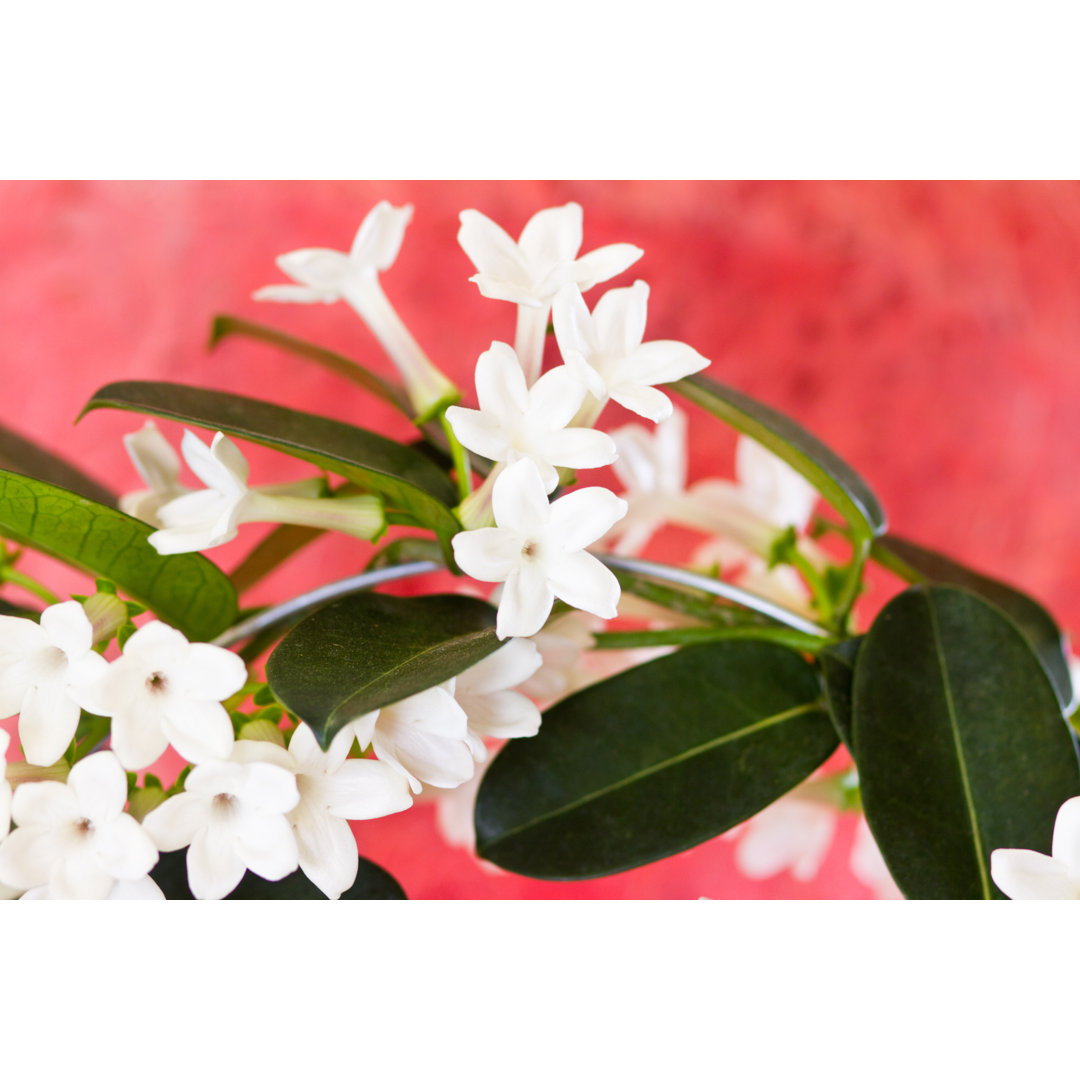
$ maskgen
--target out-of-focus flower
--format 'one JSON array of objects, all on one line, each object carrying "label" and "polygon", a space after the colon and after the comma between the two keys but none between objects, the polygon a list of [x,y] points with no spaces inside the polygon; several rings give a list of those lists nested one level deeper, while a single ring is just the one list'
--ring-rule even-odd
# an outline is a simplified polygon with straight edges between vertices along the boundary
[{"label": "out-of-focus flower", "polygon": [[515,352],[505,343],[493,342],[491,348],[479,357],[475,377],[479,411],[452,405],[445,414],[463,446],[496,462],[510,464],[528,457],[538,467],[547,492],[553,491],[558,483],[557,467],[594,468],[610,464],[616,459],[616,446],[608,434],[583,427],[567,428],[585,395],[581,381],[566,367],[549,371],[528,388]]},{"label": "out-of-focus flower", "polygon": [[726,839],[736,841],[735,862],[740,873],[750,879],[766,879],[787,870],[796,881],[810,881],[816,876],[830,848],[837,827],[837,810],[828,803],[790,795],[781,798],[743,824],[724,834]]},{"label": "out-of-focus flower", "polygon": [[864,885],[873,890],[877,898],[883,900],[903,899],[903,895],[890,874],[865,818],[860,818],[856,828],[850,858],[850,867],[854,876]]},{"label": "out-of-focus flower", "polygon": [[162,524],[156,513],[162,505],[189,493],[191,489],[179,482],[181,465],[180,458],[152,420],[147,420],[139,431],[123,436],[123,442],[136,469],[148,487],[144,489],[119,496],[119,507],[123,512],[157,527]]},{"label": "out-of-focus flower", "polygon": [[1052,854],[1048,855],[1026,849],[997,849],[992,852],[990,870],[992,879],[1001,891],[1013,900],[1037,900],[1080,899],[1080,797],[1074,797],[1062,804],[1056,817],[1052,840]]},{"label": "out-of-focus flower", "polygon": [[142,880],[158,860],[158,850],[143,827],[124,811],[127,795],[127,780],[123,769],[113,753],[105,750],[86,757],[71,768],[66,785],[52,780],[24,783],[16,789],[12,802],[12,819],[18,827],[0,844],[0,880],[11,887],[27,890],[47,886],[52,899],[106,899],[118,881]]},{"label": "out-of-focus flower", "polygon": [[10,741],[10,737],[7,731],[0,730],[0,773],[0,841],[7,836],[10,828],[11,814],[12,790],[10,783],[6,780],[6,770],[7,764],[6,755]]},{"label": "out-of-focus flower", "polygon": [[455,557],[464,572],[479,580],[504,582],[497,618],[497,634],[500,639],[512,636],[528,637],[539,631],[550,613],[556,596],[571,605],[604,618],[615,618],[620,592],[618,582],[612,573],[584,549],[601,538],[626,512],[626,503],[605,488],[582,488],[549,504],[541,476],[531,460],[523,460],[506,468],[494,485],[492,506],[497,527],[458,533],[452,540]]},{"label": "out-of-focus flower", "polygon": [[150,766],[170,744],[189,762],[228,758],[234,740],[232,724],[221,702],[237,692],[246,682],[246,667],[240,657],[228,650],[206,643],[190,643],[180,631],[156,621],[139,628],[125,644],[123,654],[108,666],[97,681],[75,692],[79,703],[93,714],[112,718],[111,747],[125,769],[136,770]]},{"label": "out-of-focus flower", "polygon": [[218,546],[236,538],[240,523],[266,521],[297,524],[339,531],[370,540],[386,525],[379,498],[369,495],[329,498],[317,498],[323,487],[322,479],[314,478],[290,484],[248,487],[249,463],[228,436],[218,431],[209,447],[189,431],[185,431],[181,448],[190,467],[208,487],[203,490],[191,492],[161,506],[156,513],[163,527],[147,538],[160,554],[199,551]]},{"label": "out-of-focus flower", "polygon": [[519,305],[515,349],[529,385],[536,381],[542,366],[543,346],[552,300],[561,287],[572,281],[583,291],[624,271],[641,257],[644,251],[630,244],[607,245],[578,258],[583,236],[583,212],[579,204],[573,203],[540,211],[528,221],[517,242],[489,218],[475,210],[462,210],[458,242],[479,272],[471,278],[485,297],[509,301]]},{"label": "out-of-focus flower", "polygon": [[573,284],[565,285],[554,298],[553,311],[555,334],[565,363],[580,375],[592,396],[579,419],[581,424],[592,425],[609,398],[626,408],[657,423],[671,416],[673,407],[669,398],[655,387],[703,370],[710,362],[690,346],[680,342],[660,340],[643,343],[649,290],[646,282],[638,281],[631,287],[611,290],[603,295],[590,316],[579,288]]},{"label": "out-of-focus flower", "polygon": [[109,667],[104,658],[92,651],[93,627],[79,602],[69,601],[48,607],[42,614],[39,624],[27,618],[0,615],[0,717],[7,718],[19,712],[19,735],[27,762],[45,767],[55,763],[64,753],[76,733],[80,712],[77,696],[82,689],[101,677]]},{"label": "out-of-focus flower", "polygon": [[446,404],[460,399],[459,391],[430,361],[389,302],[379,282],[379,273],[390,268],[398,256],[413,209],[411,205],[397,208],[382,200],[370,211],[357,232],[349,254],[329,249],[302,249],[282,255],[276,260],[280,269],[299,284],[266,286],[253,294],[256,300],[307,303],[331,303],[344,299],[366,323],[402,375],[410,402],[420,421],[430,419]]}]

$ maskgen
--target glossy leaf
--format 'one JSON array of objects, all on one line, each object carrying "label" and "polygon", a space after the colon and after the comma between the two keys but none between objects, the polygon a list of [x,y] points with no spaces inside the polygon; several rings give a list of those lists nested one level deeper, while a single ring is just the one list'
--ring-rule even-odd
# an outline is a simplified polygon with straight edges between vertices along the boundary
[{"label": "glossy leaf", "polygon": [[[268,881],[249,871],[234,891],[224,898],[230,900],[327,900],[326,896],[299,870],[276,882]],[[371,861],[360,857],[358,876],[353,886],[341,896],[341,900],[403,900],[408,899],[399,883],[386,871]],[[188,885],[186,865],[187,848],[162,854],[150,874],[169,900],[194,900]]]},{"label": "glossy leaf", "polygon": [[484,776],[476,806],[478,855],[508,870],[536,878],[570,880],[612,874],[664,858],[712,838],[753,815],[801,782],[830,756],[839,742],[819,699],[820,688],[812,666],[786,648],[759,642],[725,642],[688,647],[578,692],[547,710],[537,737],[512,741],[501,751]]},{"label": "glossy leaf", "polygon": [[863,479],[843,460],[814,436],[784,414],[734,389],[701,375],[693,375],[670,386],[692,402],[759,442],[802,474],[841,514],[859,536],[866,538],[883,534],[887,528],[886,516],[877,498]]},{"label": "glossy leaf", "polygon": [[51,484],[105,505],[115,506],[117,500],[113,492],[65,460],[6,427],[0,426],[0,467]]},{"label": "glossy leaf", "polygon": [[853,754],[852,723],[852,699],[856,658],[864,638],[859,636],[832,645],[822,650],[818,655],[829,711],[838,734],[848,751]]},{"label": "glossy leaf", "polygon": [[1046,670],[1063,710],[1067,713],[1075,709],[1076,700],[1066,658],[1065,641],[1061,631],[1046,609],[1028,595],[1000,581],[978,573],[940,553],[891,535],[875,542],[874,553],[882,563],[910,582],[927,581],[966,588],[994,604],[1013,620],[1026,638]]},{"label": "glossy leaf", "polygon": [[272,652],[266,667],[267,681],[282,704],[309,724],[324,747],[328,747],[334,735],[353,719],[442,683],[483,659],[501,645],[495,635],[495,608],[483,601],[458,594],[403,598],[360,592],[323,607],[297,625]]},{"label": "glossy leaf", "polygon": [[863,804],[868,821],[894,879],[909,898],[1000,899],[989,873],[990,855],[996,848],[1023,848],[1049,852],[1056,811],[1066,799],[1080,794],[1080,774],[1073,740],[1045,671],[1014,624],[986,601],[965,590],[925,584],[903,592],[883,609],[861,645],[854,675],[853,736]]},{"label": "glossy leaf", "polygon": [[95,577],[105,578],[193,640],[208,640],[230,626],[236,615],[236,595],[227,577],[208,559],[197,553],[160,556],[147,540],[153,528],[114,509],[37,480],[0,470],[0,532],[11,539],[44,552]]},{"label": "glossy leaf", "polygon": [[437,532],[446,542],[460,527],[448,506],[456,501],[456,492],[449,478],[424,456],[389,439],[339,421],[232,394],[167,383],[151,382],[120,382],[99,389],[82,413],[105,407],[137,411],[217,431],[275,449],[349,479],[363,489],[382,494],[390,507],[408,512],[420,524]]}]

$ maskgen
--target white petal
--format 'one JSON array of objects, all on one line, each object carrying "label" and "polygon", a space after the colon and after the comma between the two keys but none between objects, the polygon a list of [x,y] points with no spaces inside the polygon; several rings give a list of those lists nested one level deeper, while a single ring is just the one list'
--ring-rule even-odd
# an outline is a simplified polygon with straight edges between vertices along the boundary
[{"label": "white petal", "polygon": [[606,488],[590,487],[574,491],[555,501],[551,506],[549,535],[558,542],[561,547],[569,551],[579,550],[595,542],[605,535],[612,526],[626,515],[629,504]]},{"label": "white petal", "polygon": [[190,430],[185,429],[181,442],[181,449],[185,460],[192,471],[206,487],[224,494],[235,494],[237,487],[236,480],[212,452],[212,449]]},{"label": "white petal", "polygon": [[341,252],[325,249],[302,249],[279,256],[275,261],[281,270],[300,284],[308,286],[321,292],[340,291],[354,270],[348,256]]},{"label": "white petal", "polygon": [[352,759],[345,762],[335,774],[326,781],[324,792],[328,799],[328,810],[338,817],[350,820],[365,820],[381,817],[404,810],[413,805],[408,783],[397,773],[382,762],[370,759]]},{"label": "white petal", "polygon": [[772,524],[782,528],[792,525],[799,531],[804,529],[810,518],[819,495],[806,479],[786,462],[755,440],[742,435],[737,442],[735,470],[741,492],[748,506]]},{"label": "white petal", "polygon": [[618,368],[618,379],[608,381],[636,383],[652,386],[658,384],[673,382],[708,367],[710,362],[689,345],[677,341],[657,340],[644,343],[628,354]]},{"label": "white petal", "polygon": [[41,613],[40,626],[47,632],[52,643],[63,651],[70,658],[77,658],[90,650],[93,643],[93,627],[81,604],[75,600],[50,606]]},{"label": "white petal", "polygon": [[617,580],[610,570],[585,551],[567,553],[548,565],[548,579],[556,597],[573,606],[606,619],[614,618],[617,614],[617,607],[620,595],[620,588]]},{"label": "white petal", "polygon": [[617,459],[617,449],[611,437],[605,432],[583,428],[567,428],[560,431],[551,432],[544,440],[545,457],[552,465],[578,469],[596,468],[611,464]]},{"label": "white petal", "polygon": [[173,527],[158,530],[147,538],[159,555],[169,555],[207,550],[234,539],[235,535],[222,535],[216,527],[216,522],[212,525]]},{"label": "white petal", "polygon": [[332,742],[329,755],[323,752],[311,728],[301,721],[291,735],[288,746],[288,752],[293,758],[301,773],[320,773],[337,768],[346,758],[355,736],[350,731],[344,740],[345,731],[339,733]]},{"label": "white petal", "polygon": [[137,471],[152,492],[158,493],[173,492],[179,485],[179,477],[181,465],[179,456],[152,420],[147,420],[139,431],[123,436],[124,445]]},{"label": "white petal", "polygon": [[410,204],[399,208],[392,207],[389,202],[382,200],[367,215],[358,230],[351,248],[350,257],[354,263],[380,271],[388,270],[396,260],[403,242],[405,231],[412,218],[413,208]]},{"label": "white petal", "polygon": [[80,708],[70,696],[61,670],[59,675],[30,689],[23,701],[19,722],[19,734],[27,761],[31,764],[43,766],[52,765],[62,757],[75,735],[80,715]]},{"label": "white petal", "polygon": [[117,881],[107,899],[111,900],[167,900],[165,894],[151,877],[147,876],[133,881],[125,880]]},{"label": "white petal", "polygon": [[656,423],[662,422],[671,416],[673,409],[670,399],[663,393],[650,386],[631,384],[621,384],[617,387],[610,387],[610,397],[623,407]]},{"label": "white petal", "polygon": [[564,358],[571,352],[587,357],[599,350],[592,318],[578,286],[572,283],[561,288],[555,296],[552,306],[552,320],[559,349]]},{"label": "white petal", "polygon": [[335,289],[316,289],[301,285],[282,284],[263,287],[257,290],[252,294],[252,298],[257,301],[265,301],[308,304],[317,303],[334,303],[340,299],[340,292]]},{"label": "white petal", "polygon": [[507,578],[500,601],[497,618],[497,635],[501,640],[510,637],[528,637],[538,632],[543,626],[551,612],[555,595],[543,569],[532,562],[524,562]]},{"label": "white petal", "polygon": [[[528,410],[531,415],[542,420],[545,428],[552,431],[565,428],[577,413],[587,391],[581,376],[573,369],[564,364],[549,371],[540,377],[528,392]],[[594,432],[598,436],[604,433]]]},{"label": "white petal", "polygon": [[541,666],[542,658],[534,641],[518,638],[509,642],[458,676],[455,694],[460,697],[461,692],[478,695],[512,689],[531,677]]},{"label": "white petal", "polygon": [[[283,815],[292,810],[299,801],[299,793],[294,775],[287,767],[267,761],[257,761],[243,766],[242,778],[243,782],[238,794],[246,808],[263,815]],[[253,745],[268,757],[288,753],[271,744],[264,743]]]},{"label": "white petal", "polygon": [[243,878],[246,868],[244,861],[234,849],[233,836],[226,828],[208,827],[199,831],[190,844],[186,860],[189,888],[196,899],[221,899],[233,891]]},{"label": "white petal", "polygon": [[97,825],[116,819],[122,814],[127,798],[127,779],[124,770],[114,753],[106,751],[91,754],[74,765],[68,775],[67,784],[74,794],[82,815]]},{"label": "white petal", "polygon": [[[112,717],[110,747],[125,769],[136,771],[147,767],[155,762],[167,749],[169,741],[163,730],[159,716],[142,708],[136,703],[134,707],[125,707],[114,712]],[[98,715],[108,715],[99,711]]]},{"label": "white petal", "polygon": [[451,425],[458,441],[470,451],[497,462],[507,460],[510,445],[506,431],[498,419],[480,411],[457,406],[450,406],[446,411],[446,418]]},{"label": "white petal", "polygon": [[211,760],[220,760],[228,757],[234,744],[234,734],[232,724],[227,712],[223,706],[215,702],[194,701],[178,697],[171,698],[162,706],[161,729],[168,741],[185,760],[195,763]]},{"label": "white petal", "polygon": [[523,372],[515,351],[507,344],[495,341],[478,359],[475,374],[475,383],[480,410],[504,423],[516,423],[522,414],[529,409],[530,399]]},{"label": "white petal", "polygon": [[358,852],[355,838],[347,822],[324,811],[304,807],[303,802],[291,816],[296,836],[299,866],[306,876],[330,899],[338,899],[355,881],[358,869]]},{"label": "white petal", "polygon": [[573,266],[573,280],[577,282],[582,291],[586,291],[601,282],[608,280],[627,269],[644,255],[644,251],[631,244],[619,243],[598,248],[576,260]]},{"label": "white petal", "polygon": [[502,228],[478,211],[469,209],[460,213],[461,226],[457,236],[458,242],[474,265],[481,274],[497,280],[525,285],[529,284],[524,268],[524,261],[518,246]]},{"label": "white petal", "polygon": [[520,564],[521,540],[513,531],[497,528],[482,528],[455,534],[452,539],[454,557],[462,571],[474,579],[482,581],[504,581]]},{"label": "white petal", "polygon": [[[58,831],[23,827],[15,830],[0,845],[0,882],[17,889],[27,889],[46,884],[58,859],[63,857],[67,848],[60,842]],[[19,789],[36,786],[27,784]]]},{"label": "white petal", "polygon": [[518,246],[530,266],[543,268],[545,273],[549,267],[573,261],[581,247],[583,230],[583,211],[578,203],[569,203],[561,207],[549,208],[537,212],[524,227],[518,242]]},{"label": "white petal", "polygon": [[284,815],[276,814],[245,814],[241,816],[235,840],[235,850],[250,870],[269,881],[277,881],[296,870],[300,864],[296,837],[291,825]]},{"label": "white petal", "polygon": [[125,814],[95,829],[95,844],[101,867],[115,880],[136,880],[145,876],[158,860],[158,850],[146,830],[130,815]]},{"label": "white petal", "polygon": [[1062,861],[1074,875],[1080,877],[1080,797],[1075,797],[1062,804],[1057,814],[1053,833],[1052,854],[1054,858]]},{"label": "white petal", "polygon": [[[533,736],[538,732],[541,725],[541,716],[539,708],[523,694],[510,690],[502,690],[480,695],[467,695],[461,699],[469,719],[470,730],[477,735],[501,739]],[[515,638],[510,644],[527,639]]]},{"label": "white petal", "polygon": [[50,892],[55,900],[103,900],[108,896],[115,883],[115,878],[102,867],[92,846],[84,842],[73,848],[67,856],[55,861],[48,882]]},{"label": "white petal", "polygon": [[210,801],[198,793],[184,791],[168,798],[143,818],[143,827],[160,851],[173,851],[191,844],[195,836],[208,824]]},{"label": "white petal", "polygon": [[152,621],[139,628],[128,640],[124,647],[123,658],[125,666],[137,664],[149,674],[156,670],[166,669],[183,663],[188,655],[189,643],[182,633],[162,622]]},{"label": "white petal", "polygon": [[224,648],[205,643],[191,643],[181,670],[170,672],[181,692],[201,700],[223,701],[240,690],[246,682],[247,673],[244,661],[236,654]]},{"label": "white petal", "polygon": [[537,535],[546,528],[550,517],[550,507],[542,478],[536,464],[526,458],[505,468],[493,485],[492,508],[497,526],[511,530],[521,536],[528,537]]},{"label": "white petal", "polygon": [[1080,895],[1080,884],[1073,878],[1064,862],[1041,853],[1022,849],[997,849],[991,853],[991,877],[1004,894],[1015,900],[1046,900],[1077,899]]},{"label": "white petal", "polygon": [[626,358],[641,345],[646,324],[649,287],[644,281],[637,281],[631,287],[608,290],[598,301],[592,314],[599,351]]},{"label": "white petal", "polygon": [[475,283],[481,295],[486,298],[502,300],[525,306],[537,308],[543,307],[543,302],[535,297],[536,290],[533,286],[526,284],[518,284],[496,277],[480,274],[476,274],[469,278],[470,282]]}]

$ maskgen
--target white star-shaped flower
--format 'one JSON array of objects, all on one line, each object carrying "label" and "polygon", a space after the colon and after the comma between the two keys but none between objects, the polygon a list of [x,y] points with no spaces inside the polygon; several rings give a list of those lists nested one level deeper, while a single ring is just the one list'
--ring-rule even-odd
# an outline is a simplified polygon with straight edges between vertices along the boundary
[{"label": "white star-shaped flower", "polygon": [[106,750],[86,757],[73,766],[65,784],[54,781],[25,782],[16,789],[12,802],[12,819],[18,827],[0,844],[0,880],[14,888],[27,890],[47,886],[52,899],[106,899],[118,882],[142,880],[158,859],[158,850],[143,827],[124,810],[127,797],[127,776],[114,754]]},{"label": "white star-shaped flower", "polygon": [[124,445],[136,469],[148,487],[144,489],[119,496],[119,507],[123,512],[155,526],[162,525],[156,513],[165,504],[188,493],[192,490],[179,482],[181,466],[180,458],[153,421],[148,420],[139,431],[123,436]]},{"label": "white star-shaped flower", "polygon": [[585,388],[572,371],[564,367],[547,372],[529,388],[514,351],[505,343],[493,342],[491,348],[479,357],[474,378],[480,410],[451,406],[445,413],[460,443],[470,450],[495,462],[511,464],[528,457],[538,468],[548,493],[558,485],[557,467],[594,468],[610,464],[616,459],[616,446],[609,435],[587,428],[566,428],[584,399]]},{"label": "white star-shaped flower", "polygon": [[369,759],[347,759],[355,734],[348,727],[333,740],[328,751],[322,751],[308,725],[301,723],[292,734],[287,753],[298,785],[301,800],[288,816],[296,834],[300,870],[331,899],[336,899],[355,883],[359,864],[357,845],[348,821],[377,818],[407,809],[413,802],[407,779],[385,762]]},{"label": "white star-shaped flower", "polygon": [[53,765],[63,755],[75,734],[80,716],[77,694],[104,674],[108,666],[104,658],[92,651],[93,628],[80,603],[69,601],[46,608],[38,624],[27,618],[0,615],[0,717],[5,718],[19,713],[19,736],[28,763],[41,766]]},{"label": "white star-shaped flower", "polygon": [[551,611],[555,598],[606,619],[615,618],[620,592],[616,577],[584,548],[600,539],[626,512],[626,503],[604,488],[594,487],[577,490],[549,504],[542,479],[533,461],[526,459],[507,467],[493,485],[492,508],[497,526],[458,533],[452,541],[456,561],[464,572],[480,581],[505,582],[499,605],[496,630],[498,637],[528,637],[540,630]]},{"label": "white star-shaped flower", "polygon": [[690,346],[680,342],[660,340],[643,343],[649,288],[645,282],[639,281],[630,287],[610,290],[601,297],[591,316],[576,285],[565,285],[554,298],[553,317],[556,337],[563,360],[581,376],[594,400],[585,421],[591,424],[609,398],[626,408],[655,422],[662,421],[671,415],[673,407],[667,396],[655,388],[657,384],[673,382],[707,367],[710,362]]},{"label": "white star-shaped flower", "polygon": [[96,682],[75,692],[82,707],[99,716],[112,718],[111,746],[124,768],[137,771],[152,764],[170,744],[189,762],[228,758],[234,742],[232,723],[225,708],[220,703],[238,691],[246,681],[246,667],[238,655],[208,643],[190,643],[181,632],[160,622],[149,622],[134,633],[125,644],[122,656],[111,663]]},{"label": "white star-shaped flower", "polygon": [[331,303],[344,299],[368,325],[403,377],[409,397],[419,420],[429,419],[445,403],[459,399],[457,388],[433,365],[404,325],[382,290],[378,275],[392,266],[398,256],[413,210],[411,205],[399,209],[382,200],[370,211],[357,232],[350,253],[326,249],[302,249],[279,256],[276,265],[298,284],[268,286],[254,293],[255,300],[307,303]]},{"label": "white star-shaped flower", "polygon": [[301,796],[285,750],[273,744],[249,741],[238,743],[229,760],[205,762],[192,769],[185,781],[185,788],[146,815],[143,825],[161,851],[173,851],[188,846],[186,862],[189,888],[196,899],[221,899],[234,890],[248,869],[267,880],[276,881],[295,871],[300,864],[296,835],[288,816],[298,805]]},{"label": "white star-shaped flower", "polygon": [[345,532],[368,540],[385,526],[380,500],[368,495],[339,498],[317,498],[324,484],[318,477],[289,484],[248,487],[249,464],[229,437],[218,431],[209,447],[189,431],[185,431],[182,443],[183,454],[193,472],[207,485],[206,489],[191,492],[158,507],[157,518],[163,527],[147,538],[160,554],[199,551],[218,546],[234,539],[241,523],[263,521],[299,524]]},{"label": "white star-shaped flower", "polygon": [[810,881],[816,876],[830,848],[837,826],[837,811],[825,802],[789,796],[781,798],[743,824],[724,834],[726,839],[736,840],[735,863],[740,873],[751,880],[766,879],[787,870],[796,881]]},{"label": "white star-shaped flower", "polygon": [[630,244],[607,245],[578,258],[583,236],[583,213],[580,205],[573,203],[540,211],[528,221],[517,242],[489,218],[475,210],[461,211],[458,242],[479,272],[471,278],[485,297],[518,303],[518,317],[515,347],[530,386],[540,374],[544,341],[552,300],[562,286],[573,281],[582,292],[624,271],[641,257],[644,251]]},{"label": "white star-shaped flower", "polygon": [[1013,900],[1039,900],[1080,899],[1080,796],[1064,802],[1058,811],[1053,832],[1051,855],[1024,849],[996,849],[991,854],[991,877],[1000,890]]}]

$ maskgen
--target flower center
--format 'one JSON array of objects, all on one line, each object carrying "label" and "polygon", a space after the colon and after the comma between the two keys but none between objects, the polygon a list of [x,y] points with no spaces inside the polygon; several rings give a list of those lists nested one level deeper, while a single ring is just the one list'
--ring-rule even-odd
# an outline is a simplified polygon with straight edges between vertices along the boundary
[{"label": "flower center", "polygon": [[537,560],[540,555],[540,545],[538,541],[534,539],[530,539],[525,542],[521,549],[521,556],[525,559],[533,561]]},{"label": "flower center", "polygon": [[235,796],[226,792],[221,792],[214,796],[212,803],[213,808],[215,812],[226,815],[231,814],[236,807],[237,801]]},{"label": "flower center", "polygon": [[164,675],[160,672],[153,672],[146,680],[145,685],[150,692],[155,694],[162,693],[167,689],[168,683]]},{"label": "flower center", "polygon": [[94,831],[94,827],[93,822],[89,819],[84,817],[75,822],[74,827],[75,831],[81,837],[85,837],[91,835]]}]

